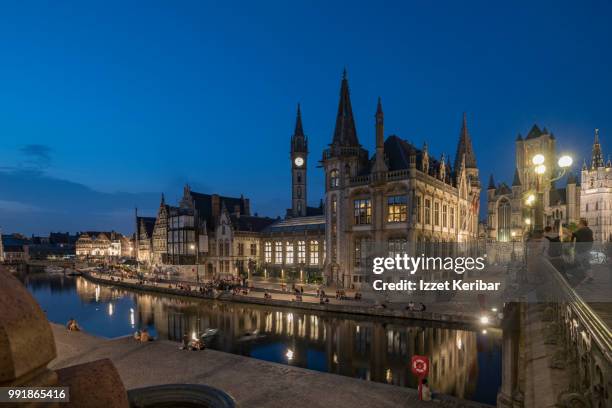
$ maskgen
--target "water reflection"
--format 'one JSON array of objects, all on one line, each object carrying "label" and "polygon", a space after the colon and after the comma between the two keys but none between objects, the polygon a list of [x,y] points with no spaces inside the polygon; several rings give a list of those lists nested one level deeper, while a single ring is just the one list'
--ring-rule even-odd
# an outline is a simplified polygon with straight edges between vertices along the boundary
[{"label": "water reflection", "polygon": [[132,334],[135,328],[148,328],[152,335],[179,342],[184,336],[198,337],[208,328],[220,329],[210,346],[218,350],[301,367],[374,381],[416,388],[418,380],[411,374],[408,363],[413,354],[428,355],[431,361],[430,383],[435,391],[460,397],[493,404],[501,379],[500,336],[491,330],[485,335],[473,331],[459,330],[440,324],[392,319],[373,319],[331,314],[310,313],[288,309],[277,309],[261,306],[208,301],[132,292],[89,282],[85,279],[42,275],[27,275],[25,282],[52,321],[63,323],[70,317],[75,317],[86,331],[108,337]]}]

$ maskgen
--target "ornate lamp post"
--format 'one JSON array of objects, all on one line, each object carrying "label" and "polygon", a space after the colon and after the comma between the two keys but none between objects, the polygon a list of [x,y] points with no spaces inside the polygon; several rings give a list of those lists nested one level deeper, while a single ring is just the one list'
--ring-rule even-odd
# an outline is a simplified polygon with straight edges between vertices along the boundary
[{"label": "ornate lamp post", "polygon": [[[544,214],[544,209],[542,181],[543,176],[546,172],[545,157],[543,154],[539,153],[533,156],[532,161],[536,175],[536,195],[529,193],[526,200],[526,205],[531,206],[535,200],[534,222],[534,228],[537,232],[543,230]],[[558,168],[557,176],[551,177],[550,182],[558,180],[565,175],[566,169],[572,165],[573,161],[572,157],[568,155],[563,155],[558,160],[557,164]]]}]

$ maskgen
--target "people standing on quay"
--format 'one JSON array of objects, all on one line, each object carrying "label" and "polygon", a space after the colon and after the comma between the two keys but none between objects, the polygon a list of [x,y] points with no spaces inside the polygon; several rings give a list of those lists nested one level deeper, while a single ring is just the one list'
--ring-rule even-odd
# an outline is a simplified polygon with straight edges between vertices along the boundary
[{"label": "people standing on quay", "polygon": [[593,274],[590,263],[590,254],[593,244],[593,232],[588,226],[588,222],[585,218],[581,218],[579,222],[579,227],[572,235],[572,240],[575,241],[575,247],[576,261],[583,270],[586,276],[584,282],[589,283],[593,282]]}]

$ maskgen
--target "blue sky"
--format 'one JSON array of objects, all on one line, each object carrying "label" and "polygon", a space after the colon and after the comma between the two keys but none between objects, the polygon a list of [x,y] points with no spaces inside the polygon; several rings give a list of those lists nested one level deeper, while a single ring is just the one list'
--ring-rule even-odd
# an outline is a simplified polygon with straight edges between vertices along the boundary
[{"label": "blue sky", "polygon": [[612,151],[610,103],[612,92],[612,5],[608,2],[393,2],[194,2],[4,2],[0,7],[0,78],[0,226],[4,232],[47,233],[52,230],[114,229],[131,233],[134,207],[153,215],[162,191],[174,203],[187,181],[195,190],[251,197],[253,211],[270,216],[281,215],[290,203],[289,140],[294,124],[296,103],[301,102],[305,131],[310,139],[309,200],[315,205],[323,193],[322,170],[314,167],[332,136],[342,69],[347,67],[360,142],[368,149],[373,149],[376,97],[382,97],[387,135],[394,133],[421,146],[426,139],[434,155],[455,153],[462,112],[466,110],[484,185],[492,171],[498,180],[512,180],[514,140],[518,132],[525,134],[535,121],[555,133],[560,149],[574,154],[580,163],[589,153],[595,126],[599,128],[605,153]]}]

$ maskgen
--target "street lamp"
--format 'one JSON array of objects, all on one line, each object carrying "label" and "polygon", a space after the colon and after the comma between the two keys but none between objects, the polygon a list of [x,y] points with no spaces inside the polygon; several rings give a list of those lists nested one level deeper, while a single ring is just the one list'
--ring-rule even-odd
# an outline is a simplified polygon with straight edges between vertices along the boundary
[{"label": "street lamp", "polygon": [[[529,207],[535,202],[534,218],[535,217],[534,229],[538,231],[543,230],[544,214],[543,202],[542,179],[543,175],[548,171],[545,165],[545,155],[538,153],[532,157],[532,162],[534,166],[534,171],[537,175],[536,182],[536,193],[537,197],[531,194],[527,197],[526,203]],[[560,179],[565,173],[566,169],[572,165],[573,161],[572,157],[568,155],[563,155],[558,159],[557,164],[560,171],[555,177],[551,177],[550,182]],[[526,220],[527,225],[532,224]]]},{"label": "street lamp", "polygon": [[199,268],[198,264],[199,260],[199,251],[194,251],[196,250],[196,248],[195,244],[190,244],[190,249],[195,252],[196,259],[196,263],[195,267],[196,271],[196,280],[199,284],[200,279],[199,276]]}]

